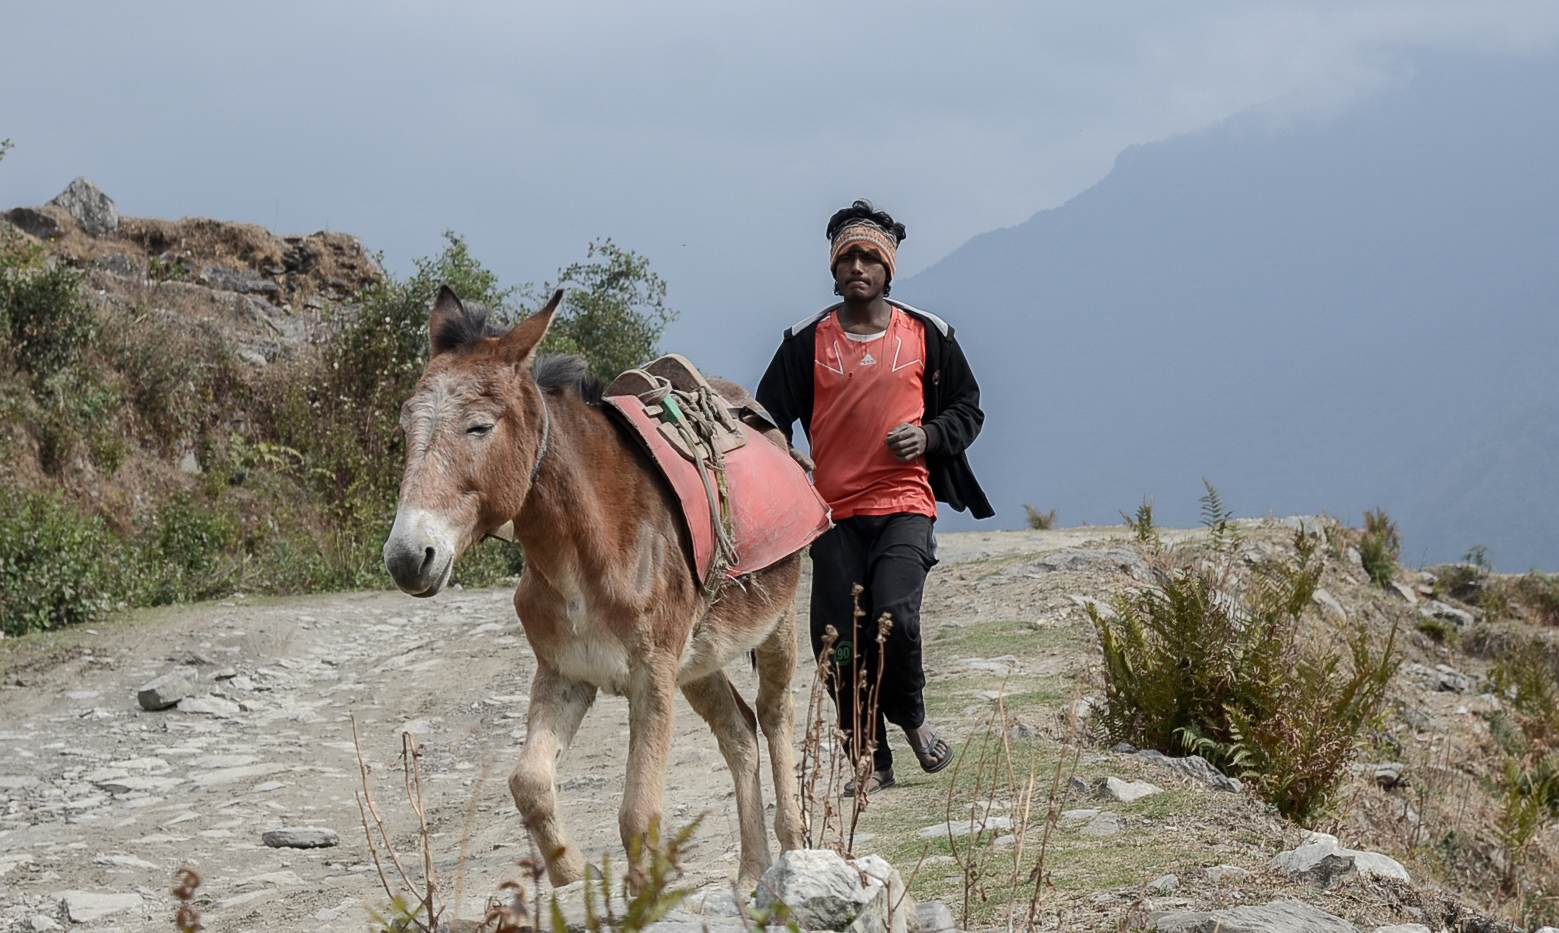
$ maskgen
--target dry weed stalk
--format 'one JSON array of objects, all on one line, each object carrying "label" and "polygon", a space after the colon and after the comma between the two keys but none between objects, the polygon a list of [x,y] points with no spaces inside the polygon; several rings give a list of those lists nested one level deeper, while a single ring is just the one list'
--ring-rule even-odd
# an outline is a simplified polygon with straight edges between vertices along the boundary
[{"label": "dry weed stalk", "polygon": [[[368,783],[369,768],[364,759],[354,713],[351,717],[354,742],[359,765],[362,788],[356,795],[366,839],[382,886],[399,916],[396,920],[402,929],[413,929],[426,933],[437,933],[443,909],[432,852],[432,839],[427,820],[420,775],[420,751],[409,733],[402,733],[402,753],[403,779],[408,798],[419,822],[419,857],[422,863],[423,883],[419,886],[406,870],[372,798]],[[393,892],[369,823],[370,814],[387,854],[403,886],[416,897],[416,907],[407,907],[407,900]]]},{"label": "dry weed stalk", "polygon": [[175,872],[175,885],[171,893],[179,903],[175,916],[175,924],[179,933],[199,933],[204,929],[199,911],[193,906],[194,897],[202,882],[201,876],[191,866],[183,866]]}]

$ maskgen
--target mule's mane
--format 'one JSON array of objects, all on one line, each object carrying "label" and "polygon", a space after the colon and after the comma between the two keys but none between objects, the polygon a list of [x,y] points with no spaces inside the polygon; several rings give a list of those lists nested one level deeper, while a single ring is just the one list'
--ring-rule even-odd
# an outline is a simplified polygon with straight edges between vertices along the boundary
[{"label": "mule's mane", "polygon": [[462,302],[465,315],[448,315],[440,318],[436,329],[432,335],[435,345],[452,349],[474,345],[488,338],[502,337],[510,329],[499,325],[492,320],[491,308],[471,302]]},{"label": "mule's mane", "polygon": [[590,404],[601,402],[604,387],[600,381],[589,376],[588,362],[576,354],[548,354],[538,358],[533,368],[533,375],[538,385],[544,388],[571,388],[581,399]]}]

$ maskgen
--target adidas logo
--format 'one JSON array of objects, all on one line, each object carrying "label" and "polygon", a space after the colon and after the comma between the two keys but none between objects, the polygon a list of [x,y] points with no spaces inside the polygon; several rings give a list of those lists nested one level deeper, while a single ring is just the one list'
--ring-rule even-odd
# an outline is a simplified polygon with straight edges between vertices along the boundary
[{"label": "adidas logo", "polygon": [[877,362],[868,350],[861,361],[861,365],[876,365]]}]

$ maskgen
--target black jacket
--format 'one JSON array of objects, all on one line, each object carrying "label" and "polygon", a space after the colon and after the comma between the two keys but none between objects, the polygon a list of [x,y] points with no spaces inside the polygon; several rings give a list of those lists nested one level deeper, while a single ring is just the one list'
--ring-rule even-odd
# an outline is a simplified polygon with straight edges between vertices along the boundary
[{"label": "black jacket", "polygon": [[[938,317],[891,299],[889,303],[925,324],[927,347],[924,382],[925,410],[923,421],[929,446],[927,460],[934,497],[958,511],[970,510],[975,519],[995,515],[971,468],[965,452],[980,431],[985,416],[979,405],[979,387],[950,326]],[[792,424],[798,419],[810,440],[814,395],[815,332],[819,322],[842,305],[835,304],[788,329],[755,394],[756,401],[768,411],[788,439],[792,437]]]}]

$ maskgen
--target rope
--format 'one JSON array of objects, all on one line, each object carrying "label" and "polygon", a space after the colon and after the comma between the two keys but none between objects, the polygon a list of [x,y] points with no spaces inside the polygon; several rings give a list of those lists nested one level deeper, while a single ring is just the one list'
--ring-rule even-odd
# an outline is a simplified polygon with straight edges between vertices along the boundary
[{"label": "rope", "polygon": [[656,386],[638,396],[647,405],[661,405],[664,420],[676,428],[694,455],[693,462],[705,490],[716,538],[716,553],[704,586],[708,601],[711,605],[727,580],[726,572],[738,562],[729,509],[729,489],[724,457],[716,441],[718,434],[739,430],[728,412],[725,402],[703,385],[690,392],[675,389],[664,377],[653,376]]}]

